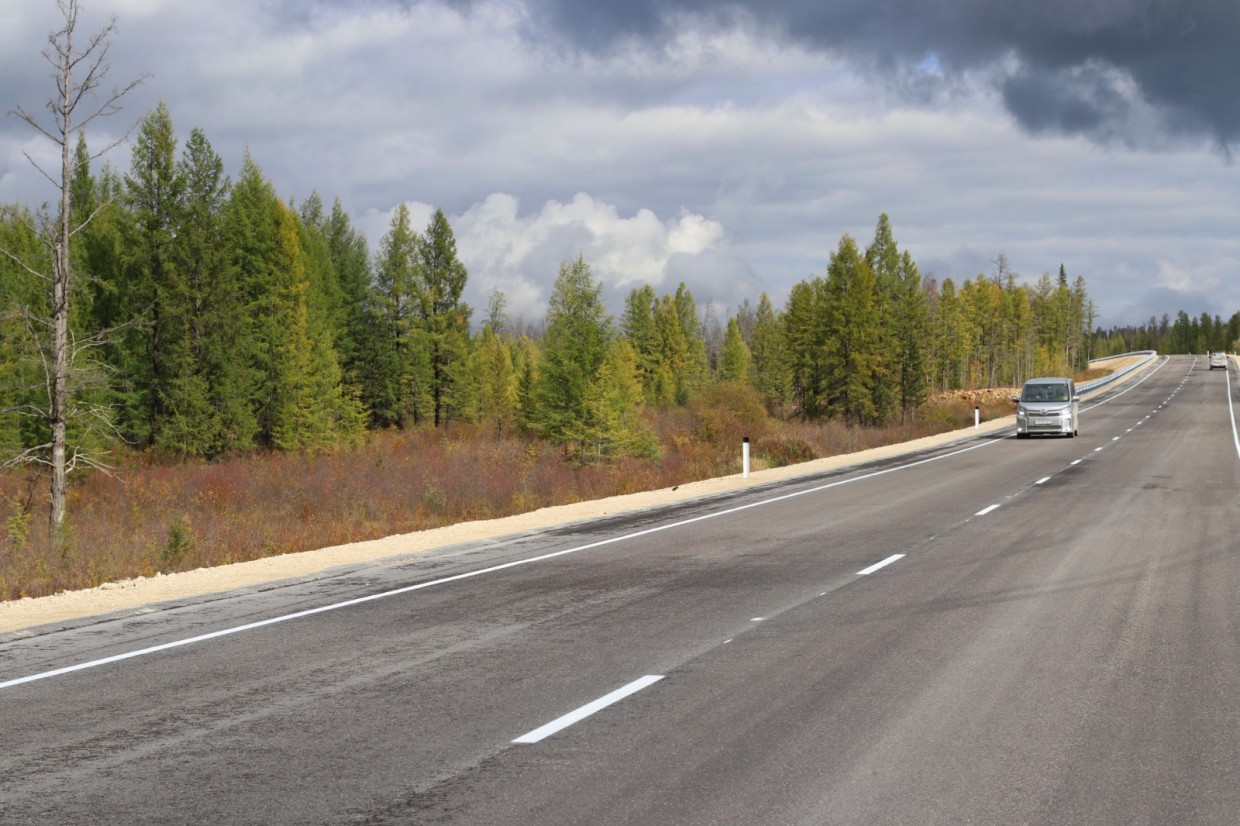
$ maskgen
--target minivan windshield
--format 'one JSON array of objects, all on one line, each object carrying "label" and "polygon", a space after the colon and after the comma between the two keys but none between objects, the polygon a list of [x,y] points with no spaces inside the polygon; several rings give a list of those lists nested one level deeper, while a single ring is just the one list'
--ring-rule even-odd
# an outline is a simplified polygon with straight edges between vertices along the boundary
[{"label": "minivan windshield", "polygon": [[1023,388],[1021,400],[1025,402],[1069,402],[1069,393],[1067,384],[1061,383],[1052,384],[1035,384],[1027,385]]}]

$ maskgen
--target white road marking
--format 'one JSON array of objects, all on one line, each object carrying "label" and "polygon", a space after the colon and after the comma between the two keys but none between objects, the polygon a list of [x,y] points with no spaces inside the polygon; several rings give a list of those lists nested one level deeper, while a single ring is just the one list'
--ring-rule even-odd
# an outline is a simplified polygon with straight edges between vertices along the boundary
[{"label": "white road marking", "polygon": [[647,675],[603,697],[526,734],[511,741],[516,744],[531,744],[536,743],[659,681],[665,677],[661,675]]},{"label": "white road marking", "polygon": [[1232,398],[1232,394],[1230,378],[1230,369],[1225,373],[1228,379],[1225,383],[1227,386],[1227,398],[1229,414],[1231,419],[1231,426],[1233,434],[1233,439],[1236,449],[1238,457],[1240,457],[1240,433],[1237,429],[1237,425]]},{"label": "white road marking", "polygon": [[998,504],[993,504],[976,513],[975,516],[983,516],[988,514],[999,508],[1001,506]]},{"label": "white road marking", "polygon": [[573,554],[772,504],[928,464],[1000,443],[988,440],[959,450],[785,494],[627,534],[612,537],[587,544],[369,595],[215,631],[103,658],[0,682],[0,690],[23,684],[102,666],[285,622],[459,581]]},{"label": "white road marking", "polygon": [[863,576],[871,574],[903,558],[906,554],[895,554],[882,561],[857,572],[857,576]]},{"label": "white road marking", "polygon": [[1048,481],[1053,477],[1049,476],[1044,477],[1036,482],[1035,485],[1041,485]]},{"label": "white road marking", "polygon": [[1074,466],[1082,462],[1084,460],[1080,459],[1077,459],[1070,463],[1070,464]]}]

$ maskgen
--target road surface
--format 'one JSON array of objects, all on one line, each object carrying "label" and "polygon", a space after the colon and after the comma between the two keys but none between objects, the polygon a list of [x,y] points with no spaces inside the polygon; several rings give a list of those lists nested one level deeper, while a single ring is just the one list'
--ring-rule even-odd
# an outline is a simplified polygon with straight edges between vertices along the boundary
[{"label": "road surface", "polygon": [[1235,371],[1211,372],[1202,358],[1174,357],[1084,408],[1080,438],[1017,440],[1011,430],[923,453],[697,502],[440,551],[328,576],[54,630],[8,634],[0,644],[0,823],[918,824],[1237,824],[1240,811],[1240,452],[1234,421]]}]

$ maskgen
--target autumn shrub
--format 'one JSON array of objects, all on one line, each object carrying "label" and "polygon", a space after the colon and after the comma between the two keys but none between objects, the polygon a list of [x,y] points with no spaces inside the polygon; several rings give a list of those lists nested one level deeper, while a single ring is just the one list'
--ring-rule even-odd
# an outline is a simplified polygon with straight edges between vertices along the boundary
[{"label": "autumn shrub", "polygon": [[[913,422],[881,428],[858,428],[835,420],[812,422],[770,416],[761,399],[744,385],[720,385],[702,393],[686,406],[657,411],[649,422],[663,449],[658,461],[630,456],[588,465],[569,461],[559,446],[522,436],[498,437],[492,429],[466,426],[371,433],[354,448],[310,456],[272,453],[224,458],[208,463],[162,461],[148,452],[120,455],[115,473],[71,476],[69,507],[73,527],[63,548],[54,550],[43,518],[45,477],[15,471],[0,476],[0,517],[6,528],[0,543],[0,599],[43,595],[130,577],[222,564],[411,532],[468,520],[494,518],[541,508],[740,473],[740,439],[750,436],[755,468],[783,465],[860,450],[972,424],[972,404],[966,400],[934,400],[922,408]],[[998,403],[983,408],[986,417],[1011,413]]]},{"label": "autumn shrub", "polygon": [[761,394],[748,385],[731,382],[725,382],[710,387],[693,399],[687,407],[692,418],[694,438],[717,447],[735,447],[747,436],[753,441],[763,438],[771,431],[771,423]]}]

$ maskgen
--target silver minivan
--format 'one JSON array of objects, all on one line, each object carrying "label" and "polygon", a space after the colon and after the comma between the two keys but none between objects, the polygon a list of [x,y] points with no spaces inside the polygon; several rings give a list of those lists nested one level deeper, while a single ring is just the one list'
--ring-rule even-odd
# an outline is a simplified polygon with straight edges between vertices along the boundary
[{"label": "silver minivan", "polygon": [[1020,396],[1013,397],[1012,401],[1018,405],[1016,415],[1018,439],[1037,434],[1076,436],[1079,430],[1079,403],[1074,382],[1069,378],[1059,377],[1032,378],[1024,383]]}]

